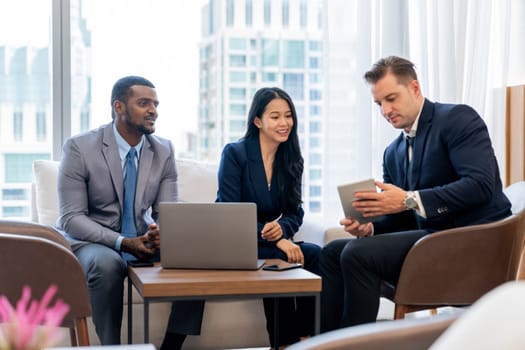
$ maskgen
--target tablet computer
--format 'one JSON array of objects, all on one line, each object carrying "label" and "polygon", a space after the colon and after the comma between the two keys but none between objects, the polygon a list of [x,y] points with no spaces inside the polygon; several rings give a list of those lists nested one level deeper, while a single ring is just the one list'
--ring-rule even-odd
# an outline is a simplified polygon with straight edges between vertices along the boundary
[{"label": "tablet computer", "polygon": [[376,192],[375,179],[367,179],[361,181],[345,184],[338,186],[338,190],[343,210],[346,218],[356,219],[361,223],[365,223],[369,222],[373,219],[369,217],[367,218],[363,217],[361,213],[355,210],[355,209],[352,205],[353,201],[358,200],[354,197],[355,192],[372,191]]}]

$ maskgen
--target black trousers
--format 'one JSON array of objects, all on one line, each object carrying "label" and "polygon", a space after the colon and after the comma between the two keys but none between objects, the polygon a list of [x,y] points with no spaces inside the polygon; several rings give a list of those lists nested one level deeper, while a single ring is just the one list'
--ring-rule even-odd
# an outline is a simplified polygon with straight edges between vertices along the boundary
[{"label": "black trousers", "polygon": [[384,234],[356,239],[342,239],[331,242],[323,248],[320,259],[320,270],[322,278],[321,311],[321,331],[324,332],[344,327],[367,323],[376,321],[379,306],[381,281],[386,281],[396,285],[404,258],[414,243],[429,232],[422,230],[408,231]]},{"label": "black trousers", "polygon": [[[272,348],[275,344],[274,325],[274,302],[278,302],[278,327],[278,342],[279,346],[292,344],[298,341],[300,337],[314,335],[315,307],[315,297],[290,297],[288,298],[264,298],[263,303],[267,324],[267,328]],[[303,253],[305,262],[304,268],[312,273],[319,274],[319,259],[321,248],[315,244],[309,243],[298,243]],[[258,253],[260,259],[265,259],[278,258],[283,260],[287,260],[286,254],[276,247],[259,247]]]}]

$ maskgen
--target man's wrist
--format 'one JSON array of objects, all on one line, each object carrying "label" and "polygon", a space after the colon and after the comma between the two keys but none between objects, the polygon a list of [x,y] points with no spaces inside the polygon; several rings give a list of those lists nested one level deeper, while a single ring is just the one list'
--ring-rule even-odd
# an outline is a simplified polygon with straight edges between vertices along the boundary
[{"label": "man's wrist", "polygon": [[117,239],[116,243],[115,241],[115,249],[117,252],[121,252],[122,250],[122,242],[124,238],[124,236],[119,236]]},{"label": "man's wrist", "polygon": [[416,194],[412,191],[407,191],[404,199],[403,202],[404,205],[406,210],[416,210],[418,207]]}]

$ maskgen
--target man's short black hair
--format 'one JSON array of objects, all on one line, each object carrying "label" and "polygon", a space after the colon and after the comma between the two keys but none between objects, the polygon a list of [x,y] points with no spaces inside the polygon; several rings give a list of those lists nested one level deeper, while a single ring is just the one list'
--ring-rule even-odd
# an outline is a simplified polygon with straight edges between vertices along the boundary
[{"label": "man's short black hair", "polygon": [[142,77],[138,76],[128,76],[120,79],[115,83],[112,90],[111,99],[111,106],[113,106],[114,102],[118,100],[126,103],[131,93],[131,86],[136,85],[147,86],[151,88],[155,88],[152,82]]}]

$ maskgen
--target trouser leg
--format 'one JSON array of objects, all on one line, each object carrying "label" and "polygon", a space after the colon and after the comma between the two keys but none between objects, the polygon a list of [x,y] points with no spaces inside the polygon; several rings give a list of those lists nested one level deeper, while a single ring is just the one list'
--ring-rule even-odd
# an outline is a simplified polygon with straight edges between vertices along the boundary
[{"label": "trouser leg", "polygon": [[200,335],[205,303],[204,300],[191,300],[189,301],[176,301],[172,303],[172,305],[167,328],[168,332],[189,335]]},{"label": "trouser leg", "polygon": [[330,242],[322,250],[319,263],[320,273],[322,280],[321,307],[321,332],[326,332],[339,328],[341,323],[342,313],[344,306],[344,284],[340,261],[341,253],[343,249],[351,239],[341,239]]},{"label": "trouser leg", "polygon": [[[298,323],[297,330],[300,337],[310,336],[314,334],[315,318],[315,297],[311,296],[305,297],[296,297],[296,310]],[[315,244],[309,243],[299,244],[304,256],[304,269],[317,275],[320,275],[319,261],[321,252],[321,248]]]},{"label": "trouser leg", "polygon": [[340,327],[344,327],[376,321],[379,306],[381,280],[384,280],[396,284],[405,256],[416,241],[429,233],[421,230],[409,231],[392,233],[350,240],[343,248],[340,259],[341,271],[344,289],[344,304]]},{"label": "trouser leg", "polygon": [[278,315],[278,342],[279,346],[292,344],[300,340],[297,329],[297,321],[295,309],[295,298],[291,297],[286,297],[284,298],[264,298],[263,301],[264,309],[267,322],[267,330],[269,335],[271,347],[275,347],[275,339],[274,328],[275,324],[274,319],[274,302],[277,301],[279,314]]},{"label": "trouser leg", "polygon": [[93,243],[89,243],[75,250],[75,253],[84,271],[86,276],[92,310],[92,317],[96,331],[102,345],[120,344],[121,340],[121,330],[123,307],[123,283],[127,273],[127,267],[126,263],[116,251],[103,245]]}]

